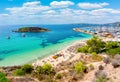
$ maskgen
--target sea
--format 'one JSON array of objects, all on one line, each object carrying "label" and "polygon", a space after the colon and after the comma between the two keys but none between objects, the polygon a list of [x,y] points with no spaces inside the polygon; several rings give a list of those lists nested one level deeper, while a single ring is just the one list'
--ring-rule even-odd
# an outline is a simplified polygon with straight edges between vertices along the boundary
[{"label": "sea", "polygon": [[[39,59],[41,59],[45,57],[49,56],[63,49],[77,40],[81,40],[90,38],[92,37],[91,35],[78,32],[73,31],[72,28],[78,27],[82,28],[86,28],[86,25],[72,24],[63,24],[59,25],[1,25],[0,28],[0,66],[9,66],[22,65],[24,64],[33,62]],[[30,33],[25,33],[26,37],[22,37],[22,33],[12,32],[12,30],[16,30],[22,27],[26,27],[27,26],[36,26],[46,28],[50,30],[49,32]],[[10,39],[5,38],[8,36],[10,36]]]}]

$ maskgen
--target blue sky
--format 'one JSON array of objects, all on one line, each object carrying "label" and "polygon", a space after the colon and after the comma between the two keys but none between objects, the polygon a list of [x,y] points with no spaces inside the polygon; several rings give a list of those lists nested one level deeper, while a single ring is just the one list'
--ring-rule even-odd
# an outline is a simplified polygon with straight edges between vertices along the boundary
[{"label": "blue sky", "polygon": [[1,0],[0,3],[0,25],[2,25],[9,24],[7,25],[13,24],[11,25],[18,24],[56,24],[81,23],[104,23],[115,22],[120,21],[120,5],[119,7],[120,0]]}]

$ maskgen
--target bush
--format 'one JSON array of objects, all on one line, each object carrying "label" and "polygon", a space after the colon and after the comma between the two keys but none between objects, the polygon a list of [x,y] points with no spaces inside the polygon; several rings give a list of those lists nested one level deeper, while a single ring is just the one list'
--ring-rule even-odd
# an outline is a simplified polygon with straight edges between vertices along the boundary
[{"label": "bush", "polygon": [[98,77],[100,78],[97,78],[95,82],[107,82],[107,78],[102,77]]},{"label": "bush", "polygon": [[0,82],[10,82],[6,77],[4,73],[0,72]]},{"label": "bush", "polygon": [[104,70],[104,67],[101,65],[99,65],[98,69],[100,70]]},{"label": "bush", "polygon": [[56,76],[57,79],[61,79],[62,77],[62,76],[59,72]]},{"label": "bush", "polygon": [[46,76],[47,75],[41,74],[40,75],[36,75],[36,78],[40,81],[45,80]]},{"label": "bush", "polygon": [[113,57],[117,60],[120,60],[120,54],[117,54]]},{"label": "bush", "polygon": [[90,53],[94,56],[96,56],[98,54],[95,52]]},{"label": "bush", "polygon": [[37,74],[44,74],[44,70],[43,70],[42,66],[38,66],[38,68],[37,66],[35,70]]},{"label": "bush", "polygon": [[94,65],[92,64],[89,65],[90,70],[93,70],[94,69]]},{"label": "bush", "polygon": [[82,52],[87,53],[89,52],[90,53],[94,52],[99,53],[102,51],[105,46],[105,42],[104,42],[100,39],[97,37],[93,37],[93,38],[89,40],[86,42],[88,44],[85,46],[80,47],[82,48],[78,48],[78,52]]},{"label": "bush", "polygon": [[89,71],[88,67],[86,66],[85,65],[84,73],[88,73]]},{"label": "bush", "polygon": [[77,51],[79,52],[86,53],[88,52],[88,46],[83,46],[79,48],[78,49]]},{"label": "bush", "polygon": [[119,67],[120,65],[118,61],[117,60],[113,60],[112,62],[112,66],[115,68]]},{"label": "bush", "polygon": [[24,64],[26,65],[23,65],[21,69],[27,74],[30,74],[33,70],[33,66],[28,64]]},{"label": "bush", "polygon": [[106,46],[104,47],[107,49],[111,49],[118,48],[119,47],[119,43],[117,42],[107,42]]},{"label": "bush", "polygon": [[5,74],[1,72],[0,73],[0,78],[5,77]]},{"label": "bush", "polygon": [[120,53],[118,49],[110,49],[106,51],[106,54],[110,55],[110,57],[114,57],[115,55]]},{"label": "bush", "polygon": [[25,75],[25,73],[22,69],[17,69],[12,73],[15,73],[13,74],[17,76],[21,76]]},{"label": "bush", "polygon": [[42,67],[44,74],[51,74],[55,71],[54,70],[51,64],[44,64]]},{"label": "bush", "polygon": [[80,62],[76,64],[75,66],[75,70],[79,75],[79,73],[83,73],[85,69],[86,68],[82,62]]},{"label": "bush", "polygon": [[56,82],[58,81],[54,80],[54,78],[50,76],[46,77],[44,82]]},{"label": "bush", "polygon": [[101,77],[105,77],[106,79],[107,75],[106,72],[103,71],[103,70],[99,70],[95,72],[95,77],[97,78]]},{"label": "bush", "polygon": [[120,54],[116,54],[118,55],[115,55],[114,59],[118,61],[119,65],[120,65]]},{"label": "bush", "polygon": [[105,47],[105,43],[100,39],[97,37],[93,37],[93,38],[87,41],[87,46],[89,47],[89,51],[90,53],[93,52],[100,53],[103,49]]},{"label": "bush", "polygon": [[98,56],[95,52],[94,55],[92,52],[92,59],[98,61],[102,61],[103,59],[103,57],[99,55]]},{"label": "bush", "polygon": [[39,74],[43,74],[47,75],[51,74],[55,74],[55,72],[52,66],[50,65],[52,64],[45,64],[42,66],[38,66],[36,69],[36,73]]},{"label": "bush", "polygon": [[103,61],[105,64],[109,64],[111,60],[109,57],[105,57],[103,60]]}]

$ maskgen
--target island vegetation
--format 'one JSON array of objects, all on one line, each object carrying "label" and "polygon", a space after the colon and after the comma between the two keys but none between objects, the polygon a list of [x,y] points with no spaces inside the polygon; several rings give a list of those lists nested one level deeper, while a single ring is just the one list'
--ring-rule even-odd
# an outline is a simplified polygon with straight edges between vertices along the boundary
[{"label": "island vegetation", "polygon": [[44,32],[51,31],[49,29],[38,27],[23,27],[21,28],[17,29],[19,30],[15,30],[12,32]]}]

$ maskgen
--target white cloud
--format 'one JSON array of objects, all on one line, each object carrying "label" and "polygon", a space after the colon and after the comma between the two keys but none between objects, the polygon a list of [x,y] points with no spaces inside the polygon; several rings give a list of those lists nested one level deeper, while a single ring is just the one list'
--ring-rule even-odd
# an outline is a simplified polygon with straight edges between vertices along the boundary
[{"label": "white cloud", "polygon": [[29,14],[27,15],[32,14],[36,14],[46,10],[49,10],[51,8],[48,6],[42,6],[39,1],[36,1],[32,2],[28,2],[24,3],[22,7],[16,7],[10,8],[6,8],[6,10],[10,11],[11,14],[22,15],[24,15]]},{"label": "white cloud", "polygon": [[83,10],[74,10],[73,12],[77,15],[79,15],[84,14],[84,15],[89,13],[89,11]]},{"label": "white cloud", "polygon": [[[103,7],[109,4],[107,3],[98,3],[90,4],[92,3],[87,4],[87,6],[84,5],[84,9],[76,8],[74,8],[78,5],[74,5],[75,4],[73,2],[69,1],[61,1],[59,2],[55,1],[51,2],[50,6],[48,6],[42,5],[40,1],[35,1],[33,2],[28,2],[24,3],[21,7],[17,7],[7,8],[5,9],[10,13],[1,13],[0,16],[0,24],[4,24],[4,22],[11,24],[40,24],[38,23],[46,24],[44,23],[48,24],[63,23],[81,23],[79,22],[88,23],[102,23],[114,21],[114,20],[119,21],[120,19],[120,11],[119,9],[105,8]],[[75,6],[71,8],[72,7],[68,7],[72,5],[73,5]],[[104,18],[104,22],[103,20]],[[90,10],[87,10],[88,9]]]},{"label": "white cloud", "polygon": [[8,17],[10,15],[8,14],[0,14],[0,17]]},{"label": "white cloud", "polygon": [[68,8],[64,9],[60,9],[60,14],[63,16],[68,16],[73,15],[73,10]]},{"label": "white cloud", "polygon": [[50,6],[54,8],[63,8],[68,7],[72,5],[74,5],[74,3],[70,1],[59,1],[61,2],[57,1],[54,1],[50,3]]},{"label": "white cloud", "polygon": [[78,3],[78,6],[81,8],[85,9],[89,9],[102,8],[105,6],[109,5],[110,4],[105,2],[103,3]]},{"label": "white cloud", "polygon": [[93,10],[89,13],[92,15],[101,15],[114,14],[120,14],[120,10],[117,10],[109,8],[102,8],[104,9],[99,9]]},{"label": "white cloud", "polygon": [[27,7],[28,6],[32,7],[31,6],[33,7],[41,4],[40,1],[36,1],[32,2],[27,2],[22,5]]},{"label": "white cloud", "polygon": [[54,10],[50,10],[48,11],[42,12],[42,14],[46,14],[51,15],[52,14],[56,14],[58,13]]}]

